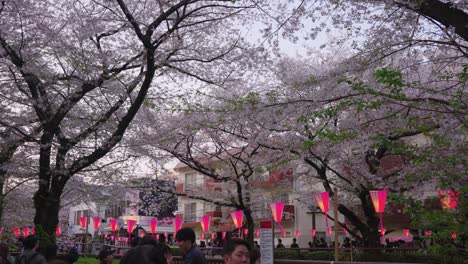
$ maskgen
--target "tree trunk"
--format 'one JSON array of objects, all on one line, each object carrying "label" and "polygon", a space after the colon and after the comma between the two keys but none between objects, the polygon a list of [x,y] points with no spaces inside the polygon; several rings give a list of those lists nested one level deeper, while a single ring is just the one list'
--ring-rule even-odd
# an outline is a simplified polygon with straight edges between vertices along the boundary
[{"label": "tree trunk", "polygon": [[47,191],[39,189],[35,194],[33,198],[36,211],[34,222],[36,229],[36,233],[39,237],[41,241],[43,247],[44,247],[51,243],[55,243],[55,230],[59,223],[60,198],[60,194],[54,193]]},{"label": "tree trunk", "polygon": [[248,231],[247,237],[246,239],[251,245],[252,247],[254,244],[254,229],[255,225],[253,217],[250,209],[245,209],[244,212],[246,219]]}]

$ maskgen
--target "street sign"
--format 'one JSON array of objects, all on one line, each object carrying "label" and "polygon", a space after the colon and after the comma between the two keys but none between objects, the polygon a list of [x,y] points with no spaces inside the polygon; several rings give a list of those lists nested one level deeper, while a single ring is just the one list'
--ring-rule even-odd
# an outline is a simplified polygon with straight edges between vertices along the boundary
[{"label": "street sign", "polygon": [[272,222],[270,221],[261,221],[260,224],[260,248],[261,260],[261,264],[273,264],[274,262],[274,239],[272,226]]}]

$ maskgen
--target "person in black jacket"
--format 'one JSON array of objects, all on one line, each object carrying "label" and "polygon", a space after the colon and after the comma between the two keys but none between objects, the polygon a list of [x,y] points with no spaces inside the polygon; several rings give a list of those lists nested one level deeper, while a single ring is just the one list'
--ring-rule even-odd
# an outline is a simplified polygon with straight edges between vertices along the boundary
[{"label": "person in black jacket", "polygon": [[207,261],[203,252],[196,246],[195,241],[195,233],[193,229],[188,227],[180,229],[176,234],[176,241],[177,245],[181,248],[184,254],[182,258],[183,260],[183,264],[207,264]]}]

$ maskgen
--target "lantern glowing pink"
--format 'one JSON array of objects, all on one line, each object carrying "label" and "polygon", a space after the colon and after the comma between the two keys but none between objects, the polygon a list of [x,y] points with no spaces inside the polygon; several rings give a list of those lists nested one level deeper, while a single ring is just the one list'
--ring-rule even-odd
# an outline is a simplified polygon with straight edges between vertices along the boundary
[{"label": "lantern glowing pink", "polygon": [[157,219],[152,219],[150,220],[149,221],[149,225],[151,234],[154,235],[155,232],[156,234],[157,228]]},{"label": "lantern glowing pink", "polygon": [[349,233],[348,232],[346,228],[343,228],[343,232],[345,235]]},{"label": "lantern glowing pink", "polygon": [[327,233],[330,237],[332,233],[332,230],[329,226],[327,229]]},{"label": "lantern glowing pink", "polygon": [[381,228],[380,230],[379,228],[379,231],[382,237],[383,235],[384,237],[386,230],[385,228]]},{"label": "lantern glowing pink", "polygon": [[316,235],[316,230],[315,229],[311,229],[311,233],[312,237],[315,237]]},{"label": "lantern glowing pink", "polygon": [[314,198],[318,206],[322,212],[323,213],[325,214],[326,225],[327,229],[329,227],[328,222],[329,201],[329,193],[327,192],[322,192],[320,193],[316,193],[314,194]]},{"label": "lantern glowing pink", "polygon": [[403,233],[405,237],[409,237],[409,229],[403,229]]},{"label": "lantern glowing pink", "polygon": [[56,236],[60,236],[61,232],[61,230],[60,226],[57,226],[55,232],[56,232]]},{"label": "lantern glowing pink", "polygon": [[31,233],[33,236],[36,232],[35,228],[33,226],[31,229]]},{"label": "lantern glowing pink", "polygon": [[117,227],[117,219],[113,218],[109,218],[109,222],[111,229],[112,232],[114,233],[116,231]]},{"label": "lantern glowing pink", "polygon": [[226,233],[224,230],[222,233],[222,239],[225,239],[226,237]]},{"label": "lantern glowing pink", "polygon": [[456,233],[454,232],[452,232],[451,237],[452,239],[456,239],[457,237]]},{"label": "lantern glowing pink", "polygon": [[259,237],[259,231],[257,228],[255,231],[255,236],[258,237]]},{"label": "lantern glowing pink", "polygon": [[29,232],[29,229],[26,227],[22,229],[22,232],[24,237],[28,236]]},{"label": "lantern glowing pink", "polygon": [[1,235],[3,231],[3,227],[0,227],[0,233]]},{"label": "lantern glowing pink", "polygon": [[441,204],[443,210],[450,209],[452,209],[456,207],[458,203],[459,197],[460,192],[455,192],[452,190],[438,190],[438,194]]},{"label": "lantern glowing pink", "polygon": [[283,231],[281,231],[281,235],[283,238],[286,237],[286,233]]},{"label": "lantern glowing pink", "polygon": [[300,235],[300,232],[297,228],[295,231],[296,238],[297,237],[301,236]]},{"label": "lantern glowing pink", "polygon": [[432,231],[430,230],[426,230],[425,232],[425,236],[429,236],[432,235]]},{"label": "lantern glowing pink", "polygon": [[200,239],[204,240],[205,238],[205,234],[203,233],[200,234]]},{"label": "lantern glowing pink", "polygon": [[160,236],[160,234],[156,234],[156,239],[159,240]]},{"label": "lantern glowing pink", "polygon": [[98,217],[93,217],[93,222],[94,230],[98,230],[100,225],[100,218]]},{"label": "lantern glowing pink", "polygon": [[200,222],[203,232],[208,232],[210,228],[211,218],[210,216],[206,215],[202,217],[201,216]]},{"label": "lantern glowing pink", "polygon": [[83,216],[84,217],[80,217],[80,224],[82,228],[86,228],[87,222],[87,217]]},{"label": "lantern glowing pink", "polygon": [[[283,214],[284,204],[283,202],[274,202],[270,204],[270,208],[272,212],[273,218],[273,220],[277,223],[281,233],[283,235],[284,232],[282,226],[281,227],[281,222]],[[282,237],[285,237],[285,233],[284,236]]]},{"label": "lantern glowing pink", "polygon": [[211,237],[210,235],[211,240],[214,240],[216,236],[216,234],[215,233],[211,233]]},{"label": "lantern glowing pink", "polygon": [[127,228],[128,234],[132,233],[135,225],[136,224],[136,220],[128,220],[127,223]]},{"label": "lantern glowing pink", "polygon": [[15,236],[18,237],[19,237],[20,233],[20,229],[17,227],[15,227],[13,228]]},{"label": "lantern glowing pink", "polygon": [[166,232],[164,232],[164,236],[166,240],[168,237],[168,233]]},{"label": "lantern glowing pink", "polygon": [[246,227],[243,231],[244,236],[247,236],[248,234],[248,230]]},{"label": "lantern glowing pink", "polygon": [[383,223],[383,218],[382,216],[384,211],[387,195],[387,191],[385,190],[374,190],[370,192],[371,199],[375,210],[375,212],[379,213],[380,221],[380,226],[381,234],[385,232],[384,230]]},{"label": "lantern glowing pink", "polygon": [[[175,218],[174,233],[175,234],[181,229],[183,221],[183,218],[177,217]],[[167,239],[167,236],[166,237]]]},{"label": "lantern glowing pink", "polygon": [[230,213],[231,217],[233,222],[236,227],[237,228],[241,228],[243,224],[243,211],[241,210],[237,210],[239,211],[234,211]]},{"label": "lantern glowing pink", "polygon": [[279,224],[281,223],[283,212],[284,207],[284,203],[282,202],[274,202],[270,204],[270,206],[272,213],[274,221],[278,223]]}]

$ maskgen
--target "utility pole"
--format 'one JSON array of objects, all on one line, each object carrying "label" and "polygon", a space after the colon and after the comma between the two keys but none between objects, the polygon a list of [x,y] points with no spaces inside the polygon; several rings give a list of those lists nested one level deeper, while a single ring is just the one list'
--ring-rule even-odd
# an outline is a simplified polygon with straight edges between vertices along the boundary
[{"label": "utility pole", "polygon": [[339,259],[339,255],[338,236],[338,196],[338,192],[337,188],[334,188],[334,227],[335,235],[334,234],[335,241],[335,261],[338,261]]}]

